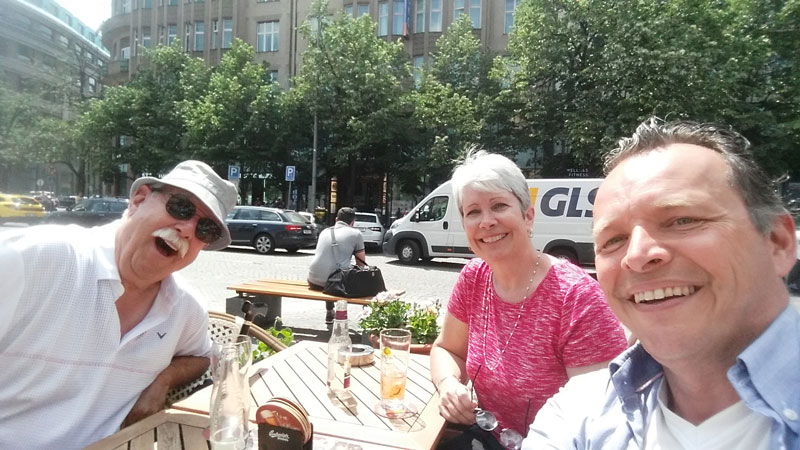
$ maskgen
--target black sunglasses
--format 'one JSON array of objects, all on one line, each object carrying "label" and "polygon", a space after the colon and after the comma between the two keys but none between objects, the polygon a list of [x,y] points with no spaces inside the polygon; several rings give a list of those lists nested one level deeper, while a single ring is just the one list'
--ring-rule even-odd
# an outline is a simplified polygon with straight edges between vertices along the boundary
[{"label": "black sunglasses", "polygon": [[[189,198],[181,194],[171,194],[165,205],[167,211],[171,217],[180,220],[188,220],[195,216],[196,212],[196,207]],[[222,237],[222,231],[218,224],[211,219],[207,218],[200,218],[197,223],[195,231],[196,237],[201,241],[207,244],[212,244]]]}]

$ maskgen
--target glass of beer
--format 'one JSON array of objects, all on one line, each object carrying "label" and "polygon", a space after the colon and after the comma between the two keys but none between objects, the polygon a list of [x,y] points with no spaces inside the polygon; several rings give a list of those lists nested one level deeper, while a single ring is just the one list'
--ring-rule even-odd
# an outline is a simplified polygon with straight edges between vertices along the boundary
[{"label": "glass of beer", "polygon": [[381,392],[381,400],[375,408],[375,412],[385,417],[392,418],[403,418],[413,416],[417,411],[405,401],[405,393],[408,365],[410,357],[411,334],[409,330],[393,328],[381,330],[380,337],[381,374],[380,378]]}]

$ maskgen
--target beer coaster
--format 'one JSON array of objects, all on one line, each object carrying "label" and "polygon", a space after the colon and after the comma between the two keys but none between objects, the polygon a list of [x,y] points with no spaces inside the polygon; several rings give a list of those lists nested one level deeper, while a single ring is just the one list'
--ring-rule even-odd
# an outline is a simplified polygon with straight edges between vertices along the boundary
[{"label": "beer coaster", "polygon": [[311,438],[312,431],[308,416],[304,409],[299,405],[287,399],[275,397],[271,399],[259,408],[256,415],[257,423],[266,423],[270,425],[275,426],[292,429],[301,433],[305,443]]},{"label": "beer coaster", "polygon": [[275,403],[286,405],[287,410],[295,414],[303,428],[302,432],[305,440],[310,439],[312,431],[307,411],[298,403],[296,403],[289,399],[278,397],[274,397],[270,400]]}]

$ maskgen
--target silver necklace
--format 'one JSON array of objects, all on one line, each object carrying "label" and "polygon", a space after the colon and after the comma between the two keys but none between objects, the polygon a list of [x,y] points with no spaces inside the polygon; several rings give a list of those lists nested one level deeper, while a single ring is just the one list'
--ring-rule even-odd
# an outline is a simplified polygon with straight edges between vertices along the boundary
[{"label": "silver necklace", "polygon": [[516,319],[507,340],[502,348],[494,368],[489,365],[486,354],[486,338],[489,320],[489,305],[492,294],[491,292],[493,284],[493,273],[490,277],[486,290],[486,294],[484,297],[484,310],[485,320],[483,334],[483,351],[484,363],[490,371],[494,371],[500,363],[518,325],[526,303],[529,297],[528,292],[532,285],[538,269],[541,253],[537,251],[537,257],[533,272],[524,293]]}]

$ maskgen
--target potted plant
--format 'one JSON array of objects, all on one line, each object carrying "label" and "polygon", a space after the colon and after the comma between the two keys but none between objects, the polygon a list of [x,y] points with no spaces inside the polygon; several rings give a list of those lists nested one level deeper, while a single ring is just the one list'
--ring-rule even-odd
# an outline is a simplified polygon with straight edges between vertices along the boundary
[{"label": "potted plant", "polygon": [[384,291],[376,296],[365,309],[365,313],[359,321],[359,325],[363,331],[363,335],[368,338],[373,347],[379,347],[378,337],[381,330],[388,328],[404,328],[410,330],[412,334],[412,353],[429,353],[433,342],[439,334],[439,326],[437,321],[441,307],[438,300],[431,305],[410,304]]}]

